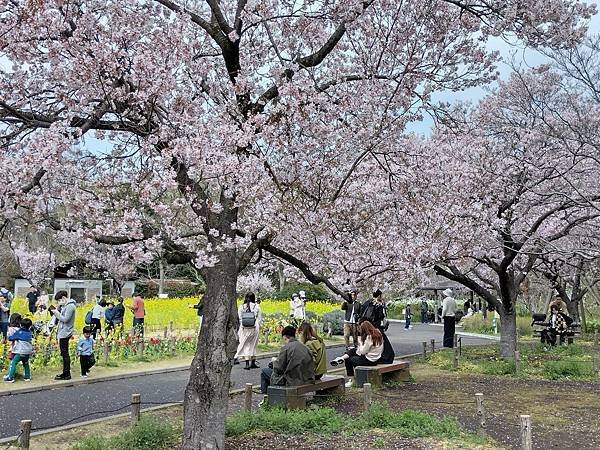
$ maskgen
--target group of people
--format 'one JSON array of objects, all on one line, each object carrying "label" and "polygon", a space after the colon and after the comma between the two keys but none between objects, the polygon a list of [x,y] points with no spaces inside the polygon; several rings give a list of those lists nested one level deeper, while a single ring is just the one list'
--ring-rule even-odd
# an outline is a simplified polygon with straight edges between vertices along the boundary
[{"label": "group of people", "polygon": [[[76,301],[68,296],[68,292],[64,290],[58,291],[53,298],[57,305],[48,305],[32,286],[28,296],[28,310],[33,315],[34,321],[17,313],[9,313],[13,294],[2,291],[3,285],[0,289],[0,322],[4,341],[10,341],[10,350],[9,357],[11,361],[8,374],[3,377],[4,381],[12,383],[19,363],[23,366],[25,382],[31,380],[29,360],[33,352],[33,338],[36,333],[51,334],[55,330],[62,361],[62,372],[55,376],[55,380],[71,380],[71,359],[69,351],[69,342],[73,336],[76,313]],[[133,328],[136,334],[143,337],[143,330],[145,313],[143,297],[134,294],[132,306],[123,305],[123,298],[119,298],[116,303],[98,298],[92,308],[86,315],[86,322],[76,346],[76,354],[79,359],[82,377],[86,377],[95,363],[94,352],[94,342],[102,331],[102,322],[104,318],[105,333],[109,334],[114,331],[122,332],[126,307],[133,313]]]},{"label": "group of people", "polygon": [[[344,335],[346,350],[343,355],[329,362],[333,366],[344,365],[348,379],[345,386],[350,387],[354,382],[354,371],[357,366],[370,366],[393,362],[395,355],[390,342],[385,333],[389,325],[386,315],[385,304],[382,297],[382,292],[378,289],[374,292],[372,298],[361,304],[357,299],[357,291],[352,289],[347,292],[347,299],[340,308],[345,311],[344,328]],[[261,370],[261,392],[266,395],[269,385],[293,386],[309,383],[320,379],[327,371],[326,348],[323,340],[311,324],[304,320],[297,329],[291,325],[284,327],[281,334],[284,344],[277,357],[272,359],[268,366]],[[244,325],[252,322],[250,313],[254,312],[256,318],[260,317],[260,308],[255,303],[254,294],[249,293],[237,312],[240,319],[239,345],[236,357],[246,357],[246,368],[258,367],[253,352],[250,356],[245,350],[258,340],[258,333]],[[301,294],[292,298],[293,310],[300,307],[298,299],[302,299]]]}]

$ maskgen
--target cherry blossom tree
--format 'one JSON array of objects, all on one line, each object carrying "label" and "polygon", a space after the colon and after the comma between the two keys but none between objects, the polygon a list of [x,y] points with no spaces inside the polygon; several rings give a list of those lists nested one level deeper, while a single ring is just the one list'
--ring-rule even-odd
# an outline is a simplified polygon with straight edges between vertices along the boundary
[{"label": "cherry blossom tree", "polygon": [[[337,285],[351,274],[365,280],[414,267],[413,249],[422,256],[428,247],[418,228],[408,230],[415,243],[406,238],[402,227],[386,233],[385,220],[401,208],[415,207],[410,191],[393,190],[408,180],[401,168],[405,152],[398,148],[405,124],[421,117],[434,90],[459,90],[495,79],[496,54],[485,49],[486,38],[511,33],[530,45],[568,46],[577,43],[585,31],[580,22],[594,12],[594,8],[573,0],[482,1],[436,0],[395,2],[387,0],[348,0],[292,2],[287,0],[8,0],[0,11],[0,55],[11,67],[0,75],[3,167],[18,167],[22,176],[0,187],[5,229],[17,233],[20,224],[32,224],[99,255],[103,245],[122,247],[134,261],[160,253],[167,262],[193,264],[206,282],[205,315],[211,327],[203,327],[184,399],[183,449],[223,448],[231,363],[236,345],[236,278],[263,251],[298,268],[312,283],[324,282],[333,292],[344,295]],[[396,257],[384,251],[401,242],[408,243]],[[367,254],[382,250],[377,259]]]}]

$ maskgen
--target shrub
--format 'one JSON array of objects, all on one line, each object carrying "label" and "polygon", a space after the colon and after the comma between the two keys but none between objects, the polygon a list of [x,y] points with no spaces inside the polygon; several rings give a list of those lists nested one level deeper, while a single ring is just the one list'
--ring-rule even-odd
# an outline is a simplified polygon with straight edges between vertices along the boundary
[{"label": "shrub", "polygon": [[321,285],[314,285],[310,283],[291,283],[286,285],[283,290],[274,292],[273,299],[283,300],[287,300],[291,299],[292,294],[301,290],[305,291],[308,300],[319,300],[324,301],[332,299],[331,292]]},{"label": "shrub", "polygon": [[576,362],[578,361],[545,361],[543,370],[546,377],[555,380],[566,378],[581,378],[590,377],[592,374],[592,370],[591,363],[586,361]]},{"label": "shrub", "polygon": [[327,332],[327,323],[331,321],[332,331],[334,335],[343,335],[343,327],[345,315],[345,312],[341,310],[335,310],[327,313],[323,315],[323,332]]},{"label": "shrub", "polygon": [[492,334],[494,330],[492,323],[491,315],[488,315],[488,319],[484,319],[482,314],[475,314],[472,316],[463,318],[461,323],[464,331],[469,332],[487,334]]},{"label": "shrub", "polygon": [[91,436],[83,439],[76,445],[70,448],[73,450],[128,450],[132,449],[141,450],[146,450],[165,449],[172,448],[179,440],[180,431],[177,428],[169,423],[153,417],[142,417],[140,421],[131,429],[121,434],[109,438],[105,438],[97,436]]}]

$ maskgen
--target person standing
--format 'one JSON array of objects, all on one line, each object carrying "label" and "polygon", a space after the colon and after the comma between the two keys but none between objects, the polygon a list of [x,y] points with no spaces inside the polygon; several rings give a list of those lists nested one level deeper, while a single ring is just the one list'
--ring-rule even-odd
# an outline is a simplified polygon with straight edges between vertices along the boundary
[{"label": "person standing", "polygon": [[356,290],[352,289],[348,291],[349,299],[343,302],[341,308],[345,313],[343,333],[346,348],[350,348],[350,337],[351,335],[354,347],[358,346],[358,322],[361,312],[361,305],[357,300],[357,294]]},{"label": "person standing", "polygon": [[[299,321],[303,321],[305,318],[304,302],[299,293],[294,293],[290,302],[290,317]],[[299,292],[304,292],[303,290]]]},{"label": "person standing", "polygon": [[105,322],[105,333],[107,337],[114,329],[114,324],[113,320],[114,312],[114,302],[112,301],[108,301],[106,305],[106,308],[104,312]]},{"label": "person standing", "polygon": [[112,320],[114,328],[120,338],[122,336],[123,328],[123,324],[125,312],[125,308],[123,304],[123,297],[118,297],[117,302],[113,310]]},{"label": "person standing", "polygon": [[26,296],[28,304],[28,309],[31,314],[34,314],[36,311],[36,307],[39,297],[39,293],[37,289],[33,286],[30,286],[29,292],[28,292]]},{"label": "person standing", "polygon": [[85,326],[82,331],[82,336],[79,338],[76,349],[76,353],[80,360],[81,374],[81,378],[87,378],[91,368],[95,365],[95,360],[93,350],[94,344],[94,340],[92,336],[92,327],[88,326]]},{"label": "person standing", "polygon": [[143,338],[144,332],[144,321],[145,315],[144,302],[143,297],[136,293],[133,298],[132,306],[128,307],[134,315],[133,322],[133,326],[135,334]]},{"label": "person standing", "polygon": [[245,295],[244,303],[238,308],[238,316],[240,323],[238,334],[239,342],[234,361],[238,361],[240,357],[245,359],[245,370],[249,370],[255,368],[259,368],[256,362],[256,350],[259,338],[259,329],[262,318],[261,309],[256,303],[256,298],[254,293],[250,292]]},{"label": "person standing", "polygon": [[60,353],[61,353],[63,369],[61,374],[55,376],[55,380],[70,380],[71,376],[70,367],[69,342],[73,334],[76,311],[76,300],[68,298],[68,291],[61,290],[56,293],[54,298],[59,304],[59,309],[52,305],[48,308],[50,312],[55,318],[57,322],[57,338],[59,342]]},{"label": "person standing", "polygon": [[454,344],[455,324],[455,316],[457,308],[456,300],[452,296],[452,290],[448,288],[442,292],[445,296],[445,297],[442,303],[442,315],[444,327],[443,343],[443,347],[449,348],[453,348]]},{"label": "person standing", "polygon": [[202,300],[202,297],[200,297],[197,304],[192,304],[188,305],[188,307],[196,309],[199,322],[199,328],[201,328],[202,327],[204,311],[204,304]]},{"label": "person standing", "polygon": [[411,305],[408,303],[407,302],[405,309],[405,327],[403,327],[407,330],[411,328]]},{"label": "person standing", "polygon": [[424,298],[421,302],[420,306],[421,318],[421,322],[424,324],[428,323],[429,313],[428,304],[427,302]]},{"label": "person standing", "polygon": [[106,304],[101,298],[97,298],[96,303],[92,309],[91,328],[91,333],[94,340],[96,339],[98,334],[101,334],[102,326],[102,320],[105,316],[105,310],[104,308]]},{"label": "person standing", "polygon": [[11,302],[5,294],[0,293],[0,331],[3,337],[1,342],[5,343],[7,339],[7,335],[10,319],[10,312]]},{"label": "person standing", "polygon": [[382,331],[385,331],[386,325],[385,303],[384,303],[381,290],[378,289],[373,292],[373,298],[366,301],[361,308],[361,319],[367,320],[374,326]]}]

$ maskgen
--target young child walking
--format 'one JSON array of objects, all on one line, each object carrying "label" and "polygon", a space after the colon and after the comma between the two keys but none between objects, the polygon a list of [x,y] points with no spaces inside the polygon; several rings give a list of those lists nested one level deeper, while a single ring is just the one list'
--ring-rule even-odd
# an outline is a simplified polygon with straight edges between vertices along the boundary
[{"label": "young child walking", "polygon": [[20,327],[11,334],[8,338],[12,345],[12,350],[13,356],[9,368],[9,373],[2,378],[6,382],[12,383],[15,381],[14,377],[16,372],[17,366],[21,361],[24,369],[24,381],[28,382],[31,381],[31,376],[29,363],[29,359],[33,351],[31,326],[32,328],[32,321],[28,318],[23,318],[20,322]]},{"label": "young child walking", "polygon": [[91,368],[95,365],[95,360],[93,352],[94,340],[92,336],[92,326],[85,326],[82,331],[83,331],[83,335],[79,338],[76,349],[77,356],[80,358],[81,373],[81,377],[87,378]]}]

